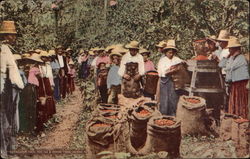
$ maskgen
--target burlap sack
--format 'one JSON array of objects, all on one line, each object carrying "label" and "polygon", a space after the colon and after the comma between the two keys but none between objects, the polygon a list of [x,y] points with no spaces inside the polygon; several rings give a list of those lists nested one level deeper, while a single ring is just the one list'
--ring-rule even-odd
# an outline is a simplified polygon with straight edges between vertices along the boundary
[{"label": "burlap sack", "polygon": [[157,104],[157,102],[155,101],[149,101],[143,100],[141,101],[140,101],[136,104],[139,106],[144,106],[154,110],[158,109]]},{"label": "burlap sack", "polygon": [[223,114],[221,118],[220,133],[220,138],[224,141],[226,141],[232,139],[232,126],[233,120],[239,118],[235,115],[231,114],[224,113],[226,114]]},{"label": "burlap sack", "polygon": [[[204,135],[208,135],[205,124],[206,113],[205,108],[206,110],[206,104],[205,99],[201,98],[202,97],[192,96],[193,97],[185,96],[184,95],[180,97],[179,100],[177,107],[177,111],[176,118],[182,122],[181,127],[182,136],[183,135],[189,134],[192,135],[199,135],[197,134]],[[196,103],[194,103],[187,101],[191,99],[197,100],[200,102]]]},{"label": "burlap sack", "polygon": [[122,79],[121,92],[125,97],[130,98],[138,98],[142,95],[141,94],[140,88],[141,88],[140,84],[140,80],[136,79],[135,76],[138,75],[139,70],[138,67],[138,63],[130,62],[131,63],[126,63],[125,73],[129,75],[130,77],[130,79]]},{"label": "burlap sack", "polygon": [[[107,119],[103,117],[98,117],[100,118],[95,118],[89,121],[86,126],[86,157],[89,159],[98,158],[97,154],[100,152],[105,151],[113,151],[114,147],[114,142],[113,131],[114,121],[111,119]],[[108,124],[111,126],[99,127],[94,127],[95,124]]]},{"label": "burlap sack", "polygon": [[[146,142],[147,130],[147,123],[149,119],[153,116],[158,115],[160,115],[160,112],[153,110],[146,106],[139,106],[135,108],[128,111],[128,118],[130,129],[129,127],[130,135],[130,140],[132,145],[137,151],[144,146],[145,142]],[[149,112],[146,114],[142,114],[146,112]]]},{"label": "burlap sack", "polygon": [[[153,152],[157,153],[161,151],[164,151],[168,152],[169,157],[175,157],[173,158],[179,157],[179,150],[181,139],[181,122],[174,117],[172,116],[168,116],[162,115],[164,116],[155,116],[150,119],[147,126],[147,139],[145,145],[138,153],[141,155],[145,155]],[[173,124],[169,125],[159,125],[155,123],[155,121],[160,119],[165,119],[173,121]]]},{"label": "burlap sack", "polygon": [[250,121],[245,119],[234,119],[232,123],[232,139],[234,144],[236,148],[236,153],[237,157],[244,157],[250,154],[250,149],[249,145],[250,141]]}]

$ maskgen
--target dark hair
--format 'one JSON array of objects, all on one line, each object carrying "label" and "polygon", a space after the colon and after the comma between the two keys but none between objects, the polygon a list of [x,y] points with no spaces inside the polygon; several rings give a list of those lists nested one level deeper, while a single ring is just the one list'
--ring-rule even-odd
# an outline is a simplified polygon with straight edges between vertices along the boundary
[{"label": "dark hair", "polygon": [[163,49],[163,51],[161,52],[165,53],[169,50],[173,50],[173,51],[176,55],[177,51],[178,50],[171,48],[166,48],[168,49]]}]

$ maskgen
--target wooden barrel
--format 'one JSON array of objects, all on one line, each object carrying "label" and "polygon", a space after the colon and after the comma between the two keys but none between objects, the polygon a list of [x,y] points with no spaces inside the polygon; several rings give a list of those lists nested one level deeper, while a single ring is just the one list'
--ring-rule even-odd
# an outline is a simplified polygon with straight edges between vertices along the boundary
[{"label": "wooden barrel", "polygon": [[190,84],[186,85],[185,90],[188,91],[190,96],[194,96],[193,95],[202,97],[206,100],[206,104],[208,108],[214,108],[213,115],[219,122],[220,110],[221,106],[225,106],[225,101],[226,97],[225,93],[224,80],[222,76],[220,68],[219,69],[217,61],[205,60],[200,61],[196,60],[188,60],[187,62],[188,68],[187,68],[189,73],[191,77],[191,81]]},{"label": "wooden barrel", "polygon": [[157,85],[159,77],[157,71],[148,71],[145,75],[145,80],[144,91],[146,91],[148,93],[152,94],[156,94]]}]

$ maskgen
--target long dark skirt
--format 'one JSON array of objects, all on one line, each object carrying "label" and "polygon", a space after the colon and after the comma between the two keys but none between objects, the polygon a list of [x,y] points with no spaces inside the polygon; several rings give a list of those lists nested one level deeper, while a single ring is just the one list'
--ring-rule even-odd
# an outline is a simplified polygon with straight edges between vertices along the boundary
[{"label": "long dark skirt", "polygon": [[84,61],[86,62],[82,62],[79,70],[79,78],[84,79],[88,77],[90,73],[90,68],[88,64],[88,60]]},{"label": "long dark skirt", "polygon": [[43,78],[43,80],[44,84],[47,97],[46,103],[48,112],[47,111],[48,117],[48,118],[52,118],[50,117],[54,116],[52,115],[56,113],[56,108],[54,99],[53,95],[53,91],[51,86],[50,83],[49,78]]},{"label": "long dark skirt", "polygon": [[61,96],[63,99],[66,98],[67,88],[68,84],[67,81],[67,77],[65,76],[63,77],[61,77],[60,80],[60,90]]},{"label": "long dark skirt", "polygon": [[55,77],[57,78],[54,78],[54,85],[55,83],[54,92],[54,98],[56,101],[60,101],[61,100],[60,87],[60,81],[59,77]]},{"label": "long dark skirt", "polygon": [[107,85],[101,85],[103,86],[98,86],[99,91],[101,98],[101,102],[103,103],[107,103],[108,99],[108,93],[107,95],[108,88],[107,90]]},{"label": "long dark skirt", "polygon": [[242,117],[243,118],[247,119],[248,115],[248,91],[246,87],[248,80],[243,80],[241,81],[233,82],[231,86],[231,88],[229,100],[229,111],[227,111],[231,114],[234,114]]},{"label": "long dark skirt", "polygon": [[178,97],[175,91],[174,84],[171,78],[171,77],[166,76],[168,77],[161,77],[160,80],[160,112],[165,115],[168,115],[175,116],[176,112],[177,105],[178,99]]},{"label": "long dark skirt", "polygon": [[73,93],[75,89],[74,81],[74,77],[71,77],[71,75],[68,75],[68,88],[69,94],[73,94]]},{"label": "long dark skirt", "polygon": [[37,120],[36,110],[37,96],[37,92],[36,88],[37,86],[31,84],[27,84],[20,94],[19,110],[20,124],[20,132],[28,133],[33,131],[35,128]]},{"label": "long dark skirt", "polygon": [[3,92],[1,94],[1,98],[0,113],[0,117],[1,127],[0,125],[1,132],[0,136],[1,142],[1,156],[7,156],[7,149],[8,151],[10,147],[12,143],[11,144],[12,140],[11,139],[13,135],[12,136],[11,125],[10,110],[12,102],[12,85],[10,80],[6,79],[4,79],[5,81]]},{"label": "long dark skirt", "polygon": [[36,131],[38,132],[43,130],[44,128],[44,123],[46,123],[52,116],[55,112],[55,104],[53,96],[53,92],[51,88],[50,81],[49,83],[49,78],[38,78],[39,82],[39,88],[38,86],[37,91],[38,101],[40,97],[46,97],[46,100],[45,105],[41,105],[43,104],[39,101],[37,103],[37,122],[36,127],[37,127]]}]

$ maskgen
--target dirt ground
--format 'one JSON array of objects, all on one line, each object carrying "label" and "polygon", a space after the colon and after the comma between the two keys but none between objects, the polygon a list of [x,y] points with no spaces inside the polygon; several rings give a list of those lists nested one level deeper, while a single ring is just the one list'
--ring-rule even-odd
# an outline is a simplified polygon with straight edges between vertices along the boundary
[{"label": "dirt ground", "polygon": [[[57,114],[47,123],[47,127],[45,131],[38,135],[31,135],[27,136],[21,135],[18,136],[18,147],[17,152],[23,152],[20,150],[28,150],[29,154],[25,152],[18,157],[24,159],[42,159],[46,158],[50,159],[54,158],[59,159],[65,159],[72,158],[78,159],[85,158],[85,149],[84,151],[85,143],[84,137],[85,133],[85,125],[88,119],[90,118],[91,112],[84,109],[84,105],[80,95],[80,91],[77,89],[69,98],[62,102],[57,105]],[[195,137],[187,136],[182,138],[180,150],[181,150],[181,157],[184,158],[236,158],[235,148],[232,141],[221,141],[220,139],[213,136],[205,136]],[[152,153],[152,154],[145,156],[136,156],[130,157],[133,159],[139,158],[142,159],[150,159],[159,158],[159,154]],[[30,154],[33,152],[39,154]]]}]

